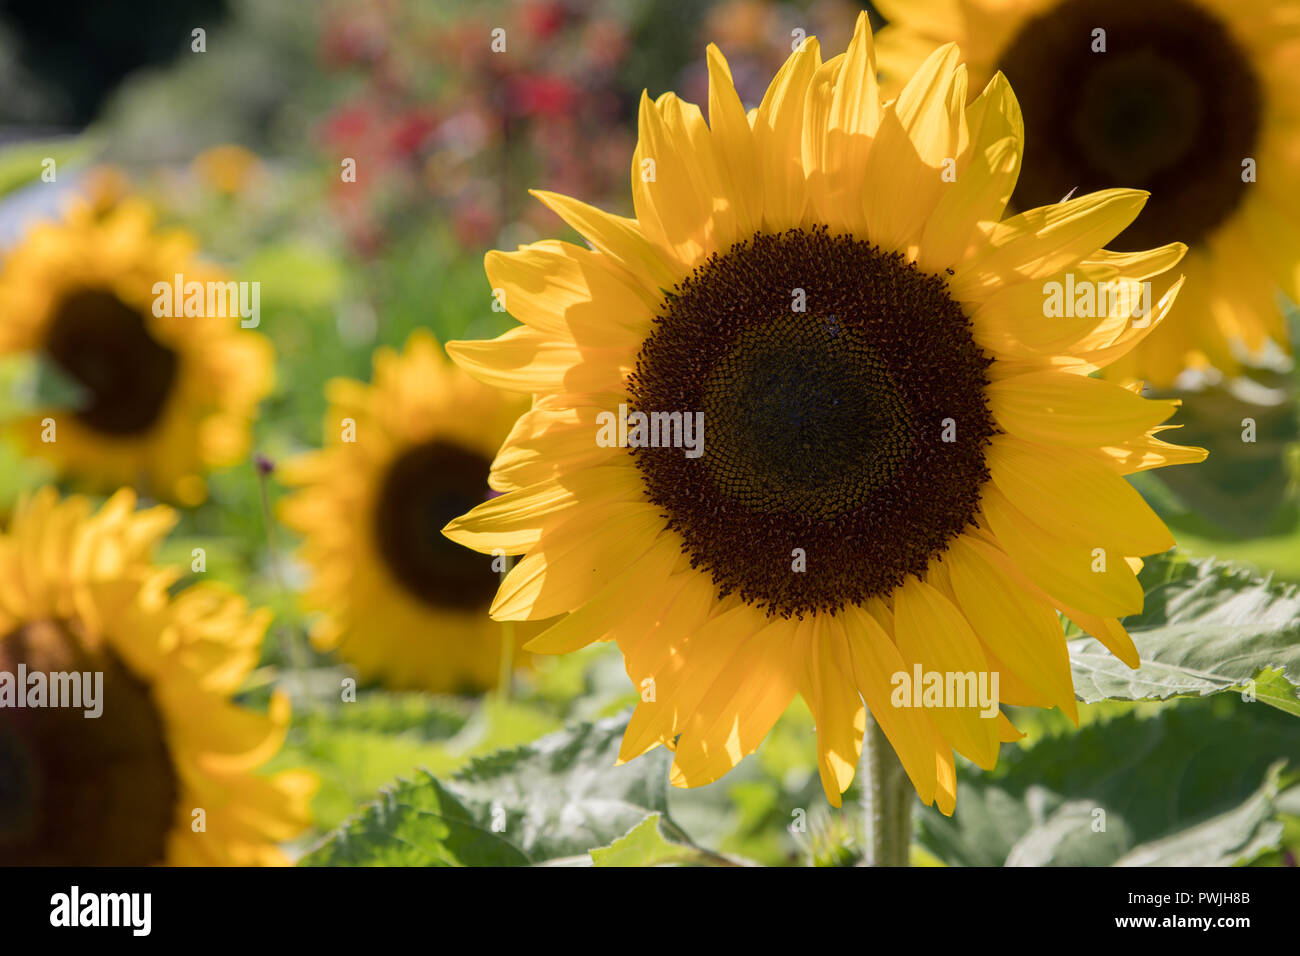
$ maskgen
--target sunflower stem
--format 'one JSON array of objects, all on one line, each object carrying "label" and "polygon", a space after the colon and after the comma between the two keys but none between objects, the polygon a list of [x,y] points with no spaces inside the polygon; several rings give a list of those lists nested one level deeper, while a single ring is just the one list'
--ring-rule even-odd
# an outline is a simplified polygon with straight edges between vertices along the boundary
[{"label": "sunflower stem", "polygon": [[863,866],[908,866],[911,838],[911,814],[913,799],[913,788],[893,748],[880,727],[868,711],[864,736],[863,757],[863,804],[866,838]]},{"label": "sunflower stem", "polygon": [[[287,602],[292,598],[280,574],[280,558],[278,542],[275,533],[275,522],[268,485],[270,475],[275,465],[259,454],[254,462],[258,483],[262,518],[267,543],[268,563],[273,582],[282,599]],[[307,681],[308,663],[306,653],[296,637],[296,632],[277,621],[274,625],[274,630],[279,638],[290,668],[298,684],[300,697],[304,703],[306,712],[314,716],[317,711],[317,703],[310,691]]]}]

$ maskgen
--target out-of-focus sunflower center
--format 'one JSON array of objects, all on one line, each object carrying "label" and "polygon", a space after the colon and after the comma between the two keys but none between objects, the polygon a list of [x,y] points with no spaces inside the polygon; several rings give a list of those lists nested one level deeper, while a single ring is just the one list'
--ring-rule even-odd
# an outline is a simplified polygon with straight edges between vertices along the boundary
[{"label": "out-of-focus sunflower center", "polygon": [[[1260,131],[1261,89],[1253,67],[1222,21],[1188,0],[1068,0],[1027,23],[1006,47],[998,65],[1016,90],[1024,114],[1026,135],[1025,162],[1012,202],[1021,210],[1057,202],[1072,188],[1080,194],[1115,186],[1149,189],[1153,194],[1143,215],[1111,244],[1112,249],[1141,250],[1174,241],[1197,243],[1231,215],[1245,195],[1242,161],[1254,157]],[[1102,41],[1096,30],[1104,30],[1105,53],[1093,48]]]},{"label": "out-of-focus sunflower center", "polygon": [[148,431],[159,420],[178,373],[178,354],[152,337],[142,314],[105,289],[81,289],[64,296],[51,319],[44,348],[50,359],[86,393],[75,416],[90,429],[117,437],[135,436]]},{"label": "out-of-focus sunflower center", "polygon": [[971,337],[968,319],[941,280],[864,241],[818,229],[756,236],[701,266],[669,295],[641,351],[629,387],[635,411],[703,413],[703,454],[691,458],[679,447],[643,447],[632,450],[651,500],[665,509],[671,527],[682,535],[693,565],[709,570],[722,595],[737,591],[746,601],[784,615],[833,610],[893,590],[907,574],[919,574],[973,518],[987,473],[983,451],[995,429],[984,398],[988,361]]},{"label": "out-of-focus sunflower center", "polygon": [[166,729],[146,684],[137,679],[110,650],[86,646],[77,623],[36,620],[0,638],[0,670],[18,676],[21,663],[28,673],[52,673],[103,674],[98,703],[103,709],[99,718],[85,717],[89,702],[82,698],[83,707],[7,707],[0,711],[0,865],[142,866],[164,861],[167,835],[178,817],[178,781],[166,740]]},{"label": "out-of-focus sunflower center", "polygon": [[398,456],[388,469],[377,496],[373,523],[379,550],[391,574],[412,596],[438,609],[481,610],[489,604],[499,582],[485,559],[442,536],[441,529],[451,520],[483,502],[488,493],[489,460],[481,454],[450,442],[435,440],[412,447]]}]

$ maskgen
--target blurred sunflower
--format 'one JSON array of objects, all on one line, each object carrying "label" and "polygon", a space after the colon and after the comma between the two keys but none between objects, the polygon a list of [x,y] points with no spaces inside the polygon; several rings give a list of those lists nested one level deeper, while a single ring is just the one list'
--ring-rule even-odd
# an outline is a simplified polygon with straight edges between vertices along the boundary
[{"label": "blurred sunflower", "polygon": [[198,179],[216,191],[232,196],[240,194],[253,185],[263,176],[264,170],[261,161],[256,154],[238,144],[222,144],[203,151],[192,160],[191,169]]},{"label": "blurred sunflower", "polygon": [[316,779],[307,772],[287,771],[268,778],[252,774],[280,748],[289,719],[289,699],[276,693],[266,717],[236,706],[229,699],[256,664],[270,612],[249,610],[243,599],[213,585],[198,584],[172,595],[179,571],[151,564],[154,547],[176,521],[176,513],[164,505],[136,512],[134,493],[121,489],[95,514],[86,498],[61,499],[47,487],[18,503],[9,531],[0,542],[0,672],[101,672],[100,717],[87,717],[82,709],[6,706],[0,713],[0,865],[273,865],[287,862],[275,843],[291,839],[305,828]]},{"label": "blurred sunflower", "polygon": [[1289,350],[1285,318],[1275,290],[1300,301],[1300,3],[1289,0],[884,0],[876,5],[894,23],[881,34],[881,66],[899,85],[939,42],[959,42],[977,83],[1000,70],[1021,95],[1028,161],[1011,197],[1014,209],[1026,209],[1055,202],[1068,192],[1121,184],[1152,192],[1147,212],[1114,241],[1115,248],[1134,251],[1174,240],[1191,247],[1182,267],[1188,282],[1176,318],[1111,367],[1108,373],[1168,387],[1183,368],[1213,366],[1230,375],[1240,371],[1242,359],[1258,359],[1271,341]]},{"label": "blurred sunflower", "polygon": [[[632,181],[636,219],[617,217],[558,194],[537,194],[594,248],[549,241],[486,257],[487,274],[523,325],[490,342],[451,342],[452,358],[487,383],[536,395],[493,470],[503,494],[450,523],[444,533],[468,547],[526,555],[505,578],[491,610],[496,619],[534,619],[573,612],[527,645],[533,652],[568,652],[599,639],[616,639],[642,698],[622,742],[623,761],[661,744],[675,750],[671,782],[688,787],[715,781],[755,748],[798,692],[816,715],[821,779],[832,804],[849,785],[861,750],[866,706],[889,738],[922,799],[951,813],[955,800],[954,749],[987,768],[1014,730],[1005,719],[981,719],[977,707],[918,709],[890,706],[893,674],[999,671],[1002,702],[1076,710],[1058,608],[1133,667],[1136,650],[1117,619],[1143,607],[1138,556],[1167,550],[1172,537],[1122,475],[1205,456],[1154,437],[1176,406],[1088,375],[1125,353],[1165,318],[1174,293],[1165,296],[1144,328],[1118,312],[1107,318],[1045,320],[1043,283],[1071,274],[1080,281],[1137,280],[1169,270],[1186,251],[1180,244],[1120,255],[1100,248],[1134,220],[1147,198],[1134,190],[1108,190],[1001,219],[1019,170],[1024,131],[1009,84],[998,75],[971,104],[954,44],[932,53],[894,103],[880,105],[870,30],[861,16],[847,53],[824,62],[813,39],[783,65],[756,111],[744,113],[722,55],[710,46],[709,119],[671,93],[642,102]],[[622,409],[665,417],[704,417],[702,455],[681,447],[623,447],[609,438]]]},{"label": "blurred sunflower", "polygon": [[[330,404],[325,423],[328,446],[286,463],[284,481],[301,489],[281,505],[283,521],[306,537],[301,555],[314,572],[307,603],[324,614],[312,629],[313,644],[322,651],[337,650],[365,679],[383,681],[387,686],[443,692],[476,691],[495,686],[499,676],[503,629],[486,615],[500,576],[489,561],[446,540],[439,531],[447,521],[488,497],[491,460],[526,402],[479,385],[448,362],[431,334],[419,331],[411,335],[402,354],[383,347],[373,355],[373,384],[338,378],[327,385]],[[516,626],[517,645],[537,631]]]},{"label": "blurred sunflower", "polygon": [[153,284],[183,276],[185,282],[225,281],[227,277],[195,257],[193,238],[182,231],[156,231],[150,207],[135,199],[104,200],[98,188],[92,202],[74,202],[62,222],[37,225],[5,258],[0,269],[0,354],[26,353],[39,358],[44,406],[12,423],[9,428],[27,452],[50,460],[59,469],[98,491],[127,485],[184,505],[198,504],[207,495],[203,471],[240,460],[249,444],[249,424],[271,384],[273,357],[269,342],[257,332],[240,328],[240,316],[155,317]]}]

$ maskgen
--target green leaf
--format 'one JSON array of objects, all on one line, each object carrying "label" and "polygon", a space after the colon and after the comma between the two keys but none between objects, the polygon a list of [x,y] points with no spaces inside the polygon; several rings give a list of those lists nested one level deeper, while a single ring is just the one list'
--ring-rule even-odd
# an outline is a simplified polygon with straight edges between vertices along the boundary
[{"label": "green leaf", "polygon": [[86,408],[92,396],[91,391],[44,353],[34,361],[34,387],[30,397],[32,407],[36,409],[59,408],[79,411]]},{"label": "green leaf", "polygon": [[1141,484],[1161,483],[1171,491],[1181,505],[1181,513],[1169,514],[1178,541],[1182,531],[1235,548],[1240,541],[1282,531],[1295,511],[1291,449],[1300,436],[1295,400],[1296,386],[1288,371],[1253,367],[1240,376],[1188,392],[1156,392],[1152,396],[1183,398],[1179,414],[1178,444],[1206,447],[1209,457],[1194,467],[1162,469],[1140,479]]},{"label": "green leaf", "polygon": [[469,811],[436,778],[423,773],[413,781],[400,783],[382,793],[379,799],[299,864],[309,866],[367,865],[372,866],[524,866],[529,860],[505,838],[477,822]]},{"label": "green leaf", "polygon": [[684,864],[703,861],[703,855],[693,847],[668,840],[663,834],[661,828],[662,814],[656,813],[648,816],[629,832],[606,847],[591,849],[590,854],[593,865],[599,867],[627,867]]},{"label": "green leaf", "polygon": [[456,736],[446,743],[443,756],[428,765],[427,770],[445,777],[465,766],[472,758],[485,756],[507,748],[515,747],[560,729],[564,722],[554,715],[526,702],[506,699],[494,694],[484,697],[476,712]]},{"label": "green leaf", "polygon": [[454,777],[452,788],[480,819],[489,819],[494,809],[504,812],[509,837],[533,862],[584,854],[594,847],[606,846],[629,831],[650,813],[667,814],[667,783],[670,754],[661,747],[625,765],[616,766],[619,747],[628,717],[624,715],[591,723],[580,723],[524,746],[474,760]]},{"label": "green leaf", "polygon": [[[274,766],[281,767],[307,766],[318,774],[322,784],[313,803],[313,818],[322,829],[337,826],[386,784],[418,767],[446,778],[473,758],[532,739],[555,728],[560,722],[522,704],[486,697],[472,714],[467,703],[456,698],[414,693],[362,692],[355,702],[320,702],[320,691],[312,691],[314,704],[304,700],[296,705],[303,714]],[[319,685],[336,699],[341,669],[319,669]],[[299,683],[291,679],[286,685],[292,690]]]},{"label": "green leaf", "polygon": [[379,789],[413,768],[433,762],[441,756],[440,744],[424,740],[417,732],[385,733],[316,721],[295,729],[271,768],[307,767],[319,775],[320,787],[312,803],[313,820],[319,828],[336,827],[368,800],[372,800]]},{"label": "green leaf", "polygon": [[335,705],[336,722],[349,729],[387,734],[413,733],[424,739],[437,740],[450,737],[463,729],[470,718],[468,705],[460,698],[412,692],[399,693],[390,691],[361,693],[354,702]]},{"label": "green leaf", "polygon": [[621,767],[615,763],[627,715],[574,725],[529,744],[475,759],[449,780],[440,780],[425,771],[384,791],[379,800],[346,822],[303,862],[311,865],[323,863],[432,865],[441,862],[469,865],[522,865],[585,856],[593,849],[612,844],[654,813],[667,818],[667,764],[670,756],[660,749]]},{"label": "green leaf", "polygon": [[335,259],[322,250],[301,241],[282,241],[259,249],[241,265],[240,274],[262,282],[261,308],[272,310],[324,307],[337,302],[343,290],[344,274]]},{"label": "green leaf", "polygon": [[538,698],[554,706],[565,708],[570,719],[592,720],[621,713],[639,700],[639,692],[630,685],[622,655],[614,642],[599,642],[575,652],[562,655],[538,655],[534,660],[531,692]]},{"label": "green leaf", "polygon": [[929,807],[920,814],[918,840],[924,849],[951,865],[1229,865],[1247,862],[1281,844],[1282,828],[1278,821],[1279,758],[1300,755],[1300,724],[1275,710],[1229,696],[1168,706],[1148,718],[1133,712],[1091,724],[1072,734],[1046,739],[1029,749],[1006,744],[993,773],[960,767],[957,806],[952,819]]},{"label": "green leaf", "polygon": [[1173,553],[1150,559],[1141,575],[1148,586],[1143,613],[1123,620],[1142,659],[1140,669],[1132,671],[1092,638],[1073,639],[1069,644],[1076,694],[1087,703],[1105,700],[1164,700],[1179,696],[1203,696],[1246,688],[1267,704],[1300,716],[1296,686],[1300,679],[1300,587],[1275,583],[1248,570],[1207,559],[1191,559]]},{"label": "green leaf", "polygon": [[1283,764],[1279,762],[1272,767],[1265,782],[1251,797],[1238,807],[1212,818],[1204,823],[1168,837],[1139,845],[1115,862],[1116,866],[1204,867],[1233,865],[1238,862],[1248,862],[1280,846],[1284,826],[1276,818],[1279,775]]},{"label": "green leaf", "polygon": [[28,184],[40,179],[43,171],[43,161],[47,158],[54,159],[56,166],[56,175],[62,172],[65,164],[70,165],[89,151],[89,145],[83,140],[76,137],[15,144],[0,151],[0,196],[4,196]]},{"label": "green leaf", "polygon": [[1266,668],[1259,673],[1242,693],[1248,700],[1248,695],[1252,694],[1261,701],[1295,716],[1300,716],[1300,699],[1297,699],[1297,689],[1286,677],[1282,670]]}]

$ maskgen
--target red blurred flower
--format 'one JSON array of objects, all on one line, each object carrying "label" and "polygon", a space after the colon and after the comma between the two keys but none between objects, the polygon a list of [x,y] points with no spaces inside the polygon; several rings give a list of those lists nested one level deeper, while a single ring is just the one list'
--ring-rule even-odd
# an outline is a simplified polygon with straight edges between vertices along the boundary
[{"label": "red blurred flower", "polygon": [[576,107],[580,93],[577,86],[562,76],[536,73],[513,77],[509,81],[507,100],[511,114],[521,116],[562,116],[570,114]]},{"label": "red blurred flower", "polygon": [[406,158],[418,152],[438,126],[434,111],[430,108],[417,107],[394,119],[388,133],[388,144],[397,158]]}]

